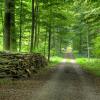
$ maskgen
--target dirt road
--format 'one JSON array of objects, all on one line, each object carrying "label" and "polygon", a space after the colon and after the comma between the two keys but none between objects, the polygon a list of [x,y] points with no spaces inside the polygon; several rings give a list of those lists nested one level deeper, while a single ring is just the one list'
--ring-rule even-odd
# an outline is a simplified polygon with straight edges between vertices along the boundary
[{"label": "dirt road", "polygon": [[96,90],[98,89],[97,88],[91,76],[90,76],[82,70],[80,68],[75,62],[75,61],[72,56],[72,54],[67,54],[67,57],[70,58],[70,62],[67,62],[66,64],[66,59],[64,59],[62,63],[58,66],[58,68],[54,74],[53,73],[52,77],[40,90],[40,87],[37,91],[33,92],[33,94],[31,98],[31,100],[100,100],[100,92]]}]

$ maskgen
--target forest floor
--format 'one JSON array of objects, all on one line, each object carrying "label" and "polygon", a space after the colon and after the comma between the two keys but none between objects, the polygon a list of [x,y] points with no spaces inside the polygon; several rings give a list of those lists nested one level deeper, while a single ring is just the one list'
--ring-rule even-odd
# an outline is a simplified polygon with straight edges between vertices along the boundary
[{"label": "forest floor", "polygon": [[7,85],[5,81],[4,84],[0,84],[0,100],[100,100],[100,78],[98,77],[96,77],[87,73],[80,68],[79,65],[78,66],[73,58],[72,54],[68,54],[65,56],[71,60],[67,62],[65,57],[62,63],[61,63],[54,68],[47,70],[45,70],[41,72],[32,79],[28,80],[21,80],[11,81],[11,83],[9,79],[7,79]]}]

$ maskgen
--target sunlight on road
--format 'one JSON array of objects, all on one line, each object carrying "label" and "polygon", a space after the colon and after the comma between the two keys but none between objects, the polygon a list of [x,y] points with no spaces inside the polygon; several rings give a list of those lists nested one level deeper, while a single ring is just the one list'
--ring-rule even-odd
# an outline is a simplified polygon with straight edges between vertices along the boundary
[{"label": "sunlight on road", "polygon": [[75,59],[71,59],[71,61],[70,62],[74,64],[75,63],[76,63]]},{"label": "sunlight on road", "polygon": [[76,63],[75,59],[66,59],[67,64],[68,63],[72,63],[72,64]]},{"label": "sunlight on road", "polygon": [[66,63],[66,59],[63,59],[62,63]]}]

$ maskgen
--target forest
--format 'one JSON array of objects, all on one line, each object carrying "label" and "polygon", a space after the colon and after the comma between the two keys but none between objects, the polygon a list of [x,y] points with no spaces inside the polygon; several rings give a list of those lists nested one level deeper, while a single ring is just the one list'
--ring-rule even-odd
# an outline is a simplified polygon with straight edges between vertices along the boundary
[{"label": "forest", "polygon": [[41,55],[49,56],[56,55],[60,54],[62,48],[66,48],[67,46],[71,45],[74,51],[78,52],[78,54],[88,57],[95,57],[99,58],[100,56],[100,46],[99,42],[100,38],[100,9],[99,0],[77,0],[79,1],[71,0],[62,0],[64,1],[58,0],[12,0],[6,0],[8,1],[1,0],[0,3],[0,51],[19,52],[37,52],[43,54]]},{"label": "forest", "polygon": [[100,100],[100,41],[100,0],[0,0],[0,100]]},{"label": "forest", "polygon": [[73,54],[77,57],[81,57],[90,59],[95,59],[96,60],[100,58],[100,7],[99,0],[62,0],[64,1],[58,0],[7,0],[1,0],[0,3],[0,49],[1,53],[3,52],[16,54],[17,53],[28,53],[26,54],[33,53],[38,53],[46,57],[50,62],[50,57],[61,56],[62,56],[65,51],[66,53],[66,48],[72,48],[72,50]]}]

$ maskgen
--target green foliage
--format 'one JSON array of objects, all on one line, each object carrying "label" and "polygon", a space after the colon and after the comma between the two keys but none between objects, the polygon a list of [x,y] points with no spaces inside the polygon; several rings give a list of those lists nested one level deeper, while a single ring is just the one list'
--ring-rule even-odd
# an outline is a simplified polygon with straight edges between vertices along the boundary
[{"label": "green foliage", "polygon": [[85,58],[77,58],[76,60],[79,65],[80,63],[81,68],[96,76],[99,76],[100,78],[100,59],[96,59],[92,58],[91,59]]},{"label": "green foliage", "polygon": [[63,58],[58,56],[54,56],[52,57],[51,57],[50,61],[50,65],[48,66],[53,67],[58,64],[62,62]]},{"label": "green foliage", "polygon": [[[51,56],[58,55],[62,54],[61,48],[66,48],[69,44],[73,45],[73,50],[77,50],[73,52],[75,53],[74,54],[79,56],[81,55],[88,56],[88,55],[96,57],[100,57],[100,42],[99,44],[100,38],[100,5],[99,0],[62,0],[64,1],[58,0],[39,0],[34,2],[35,7],[34,16],[35,14],[34,26],[35,24],[34,31],[34,35],[33,39],[34,45],[33,52],[38,52],[46,56],[48,55],[49,34],[49,30],[50,31],[51,37],[51,43],[50,47]],[[17,52],[22,51],[20,52],[29,52],[30,50],[31,41],[32,23],[32,0],[18,0],[16,1],[15,10],[15,19],[16,29],[17,37],[16,35],[17,45]],[[2,52],[3,48],[3,33],[4,15],[5,13],[4,0],[1,0],[0,3],[0,8],[1,6],[0,13],[0,49]],[[20,41],[21,43],[21,51],[20,49]],[[21,42],[20,39],[20,33],[21,35]],[[90,49],[88,51],[88,48],[92,48]],[[88,36],[88,40],[87,38]]]},{"label": "green foliage", "polygon": [[93,48],[93,54],[97,56],[95,57],[100,57],[100,36],[98,37],[96,37],[93,42],[94,43]]},{"label": "green foliage", "polygon": [[76,58],[79,54],[79,51],[78,50],[74,50],[73,53]]}]

